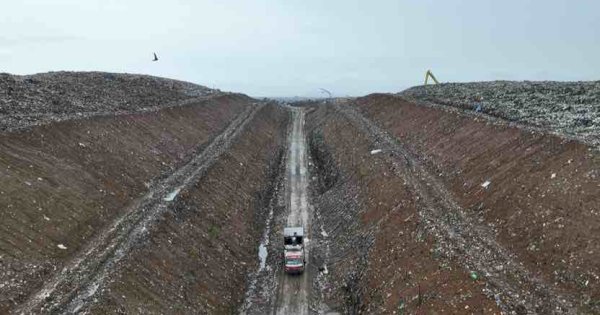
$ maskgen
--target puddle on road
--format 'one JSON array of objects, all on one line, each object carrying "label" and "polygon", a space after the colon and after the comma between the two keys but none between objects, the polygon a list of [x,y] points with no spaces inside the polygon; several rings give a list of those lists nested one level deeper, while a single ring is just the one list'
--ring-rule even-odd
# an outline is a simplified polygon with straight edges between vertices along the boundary
[{"label": "puddle on road", "polygon": [[179,187],[177,188],[166,196],[166,197],[162,199],[165,201],[173,201],[180,191],[181,191],[182,187]]},{"label": "puddle on road", "polygon": [[265,268],[266,264],[266,260],[268,255],[268,251],[266,246],[263,242],[259,245],[259,249],[258,254],[260,262],[260,266],[259,271],[261,271]]},{"label": "puddle on road", "polygon": [[250,276],[249,284],[246,293],[245,302],[240,306],[239,315],[246,315],[253,306],[256,301],[262,301],[270,299],[264,296],[264,292],[268,289],[264,286],[271,284],[265,281],[275,277],[273,270],[267,263],[268,253],[268,246],[270,242],[269,235],[270,237],[271,224],[274,214],[273,207],[271,207],[265,222],[265,228],[263,232],[262,240],[258,247],[259,267],[257,271],[253,272]]}]

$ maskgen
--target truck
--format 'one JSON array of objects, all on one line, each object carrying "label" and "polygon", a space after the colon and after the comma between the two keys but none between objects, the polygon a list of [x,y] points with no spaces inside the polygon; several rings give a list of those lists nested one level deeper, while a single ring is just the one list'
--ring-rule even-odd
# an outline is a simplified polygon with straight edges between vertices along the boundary
[{"label": "truck", "polygon": [[303,273],[306,264],[304,246],[304,231],[303,227],[284,227],[284,251],[283,255],[284,271],[289,274],[299,274]]}]

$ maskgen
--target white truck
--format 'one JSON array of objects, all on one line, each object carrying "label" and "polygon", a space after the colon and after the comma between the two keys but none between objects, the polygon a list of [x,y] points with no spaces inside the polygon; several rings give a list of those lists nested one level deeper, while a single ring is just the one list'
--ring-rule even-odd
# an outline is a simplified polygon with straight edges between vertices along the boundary
[{"label": "white truck", "polygon": [[289,274],[299,274],[303,272],[306,264],[304,249],[304,231],[303,227],[284,227],[284,271]]}]

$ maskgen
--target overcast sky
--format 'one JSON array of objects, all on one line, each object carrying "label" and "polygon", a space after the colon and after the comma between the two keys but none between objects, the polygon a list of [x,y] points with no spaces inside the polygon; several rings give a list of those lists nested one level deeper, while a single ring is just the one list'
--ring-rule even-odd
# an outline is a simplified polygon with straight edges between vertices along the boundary
[{"label": "overcast sky", "polygon": [[[241,92],[254,96],[317,96],[322,86],[337,95],[362,95],[375,92],[396,92],[422,82],[425,71],[430,68],[440,81],[523,80],[600,80],[600,0],[474,0],[470,1],[420,0],[353,1],[349,0],[191,0],[187,1],[119,0],[6,0],[0,7],[0,72],[19,74],[64,70],[90,70],[141,73],[181,79],[224,90]],[[155,50],[160,58],[159,62],[150,62]]]}]

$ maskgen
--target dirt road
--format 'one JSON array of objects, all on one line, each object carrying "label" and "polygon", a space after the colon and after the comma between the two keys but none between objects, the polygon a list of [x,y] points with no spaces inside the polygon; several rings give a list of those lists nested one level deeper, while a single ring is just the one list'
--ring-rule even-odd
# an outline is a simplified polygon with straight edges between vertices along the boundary
[{"label": "dirt road", "polygon": [[282,271],[278,274],[279,282],[274,314],[309,314],[308,303],[310,284],[310,273],[308,272],[311,233],[310,226],[310,209],[308,199],[308,168],[306,142],[304,131],[305,113],[303,108],[293,108],[293,127],[291,132],[288,137],[289,147],[286,171],[286,196],[289,201],[288,206],[288,213],[286,225],[290,226],[303,226],[305,230],[305,252],[307,271],[300,275],[296,276],[287,275]]}]

